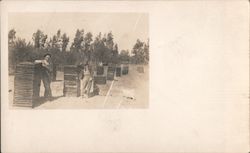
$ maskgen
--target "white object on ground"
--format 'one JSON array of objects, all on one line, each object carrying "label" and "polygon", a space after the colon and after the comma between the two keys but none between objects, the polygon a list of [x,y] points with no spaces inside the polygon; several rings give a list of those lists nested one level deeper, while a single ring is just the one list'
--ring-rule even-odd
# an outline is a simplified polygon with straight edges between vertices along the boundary
[{"label": "white object on ground", "polygon": [[123,92],[123,96],[130,99],[135,99],[135,90],[133,89],[123,89],[122,92]]}]

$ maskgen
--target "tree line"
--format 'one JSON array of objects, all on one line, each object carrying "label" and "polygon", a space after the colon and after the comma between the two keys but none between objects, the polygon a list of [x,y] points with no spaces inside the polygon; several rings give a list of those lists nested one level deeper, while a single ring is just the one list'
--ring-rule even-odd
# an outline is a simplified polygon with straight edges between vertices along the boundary
[{"label": "tree line", "polygon": [[118,45],[115,43],[113,34],[110,32],[106,34],[99,33],[95,38],[91,32],[86,32],[82,29],[77,29],[72,43],[69,45],[69,37],[66,33],[62,33],[60,29],[50,38],[42,31],[38,29],[32,36],[32,42],[26,42],[26,40],[21,38],[17,38],[15,29],[11,29],[8,34],[9,52],[9,66],[11,69],[15,69],[15,65],[21,62],[32,62],[37,59],[41,59],[46,52],[52,54],[52,61],[54,64],[65,65],[69,65],[89,62],[98,63],[100,62],[108,64],[108,63],[119,64],[124,62],[128,63],[141,64],[147,64],[149,60],[149,41],[145,42],[138,39],[135,44],[131,50],[131,55],[128,50],[118,50]]}]

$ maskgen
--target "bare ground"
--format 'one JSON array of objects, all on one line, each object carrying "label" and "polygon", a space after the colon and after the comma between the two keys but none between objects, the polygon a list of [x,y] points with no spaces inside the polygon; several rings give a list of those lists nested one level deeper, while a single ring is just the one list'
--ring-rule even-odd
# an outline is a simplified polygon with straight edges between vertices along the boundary
[{"label": "bare ground", "polygon": [[[129,75],[123,75],[120,77],[115,77],[115,80],[111,81],[107,81],[107,84],[103,85],[98,85],[100,91],[99,95],[90,98],[74,97],[63,97],[63,72],[57,72],[57,81],[51,83],[52,94],[54,98],[52,101],[44,101],[42,100],[38,101],[34,101],[35,105],[34,109],[116,109],[127,108],[131,109],[138,108],[148,108],[149,90],[149,70],[148,66],[144,66],[145,72],[141,73],[137,72],[135,65],[130,65],[129,70]],[[13,100],[14,86],[14,76],[9,76],[9,96],[10,108],[19,109],[24,109],[23,107],[12,107]],[[43,84],[41,84],[40,96],[42,96],[44,92]],[[27,109],[31,108],[26,108]]]}]

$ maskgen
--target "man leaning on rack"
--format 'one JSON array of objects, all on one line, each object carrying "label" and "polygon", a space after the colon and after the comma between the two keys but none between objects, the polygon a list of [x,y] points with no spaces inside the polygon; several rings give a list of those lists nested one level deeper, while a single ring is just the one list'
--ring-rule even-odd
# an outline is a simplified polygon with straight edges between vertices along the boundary
[{"label": "man leaning on rack", "polygon": [[37,64],[41,64],[42,65],[41,70],[41,78],[43,82],[45,90],[44,97],[47,100],[51,101],[52,99],[52,94],[50,86],[51,80],[51,75],[53,68],[51,60],[51,54],[48,54],[48,53],[44,55],[44,59],[42,60],[35,60],[36,65]]}]

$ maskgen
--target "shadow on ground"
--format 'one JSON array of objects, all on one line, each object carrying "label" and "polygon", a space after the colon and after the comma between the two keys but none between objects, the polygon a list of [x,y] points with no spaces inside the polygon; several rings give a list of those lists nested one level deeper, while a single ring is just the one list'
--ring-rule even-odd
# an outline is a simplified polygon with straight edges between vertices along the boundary
[{"label": "shadow on ground", "polygon": [[57,97],[53,97],[49,99],[43,98],[45,97],[40,97],[36,99],[34,104],[33,107],[34,108],[39,106],[47,102],[52,102],[58,99],[59,98],[64,97],[62,96],[55,96]]}]

